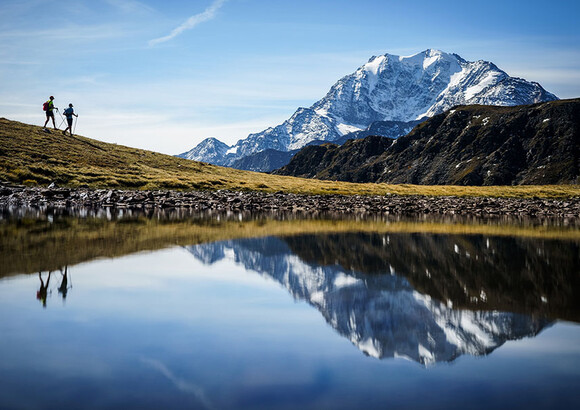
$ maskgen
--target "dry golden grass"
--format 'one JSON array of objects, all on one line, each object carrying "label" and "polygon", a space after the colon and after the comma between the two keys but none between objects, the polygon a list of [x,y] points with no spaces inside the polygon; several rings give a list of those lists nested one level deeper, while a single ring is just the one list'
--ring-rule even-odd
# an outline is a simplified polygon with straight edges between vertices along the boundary
[{"label": "dry golden grass", "polygon": [[563,198],[580,196],[580,185],[544,186],[507,186],[483,187],[398,185],[386,184],[359,184],[278,176],[215,166],[148,151],[103,142],[80,136],[65,136],[59,131],[43,132],[41,127],[24,124],[2,118],[0,122],[0,180],[29,185],[47,185],[54,181],[60,186],[102,188],[198,190],[215,190],[219,189],[273,192],[281,191],[293,193],[311,194],[382,195],[387,194],[441,196],[466,196]]}]

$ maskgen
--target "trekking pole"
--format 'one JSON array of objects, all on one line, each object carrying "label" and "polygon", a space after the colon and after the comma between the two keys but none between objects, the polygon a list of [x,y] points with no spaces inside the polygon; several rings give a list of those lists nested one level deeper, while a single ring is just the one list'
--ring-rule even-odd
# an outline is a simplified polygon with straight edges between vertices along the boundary
[{"label": "trekking pole", "polygon": [[58,127],[59,130],[60,128],[64,122],[64,118],[63,118],[59,126]]},{"label": "trekking pole", "polygon": [[[55,108],[56,111],[58,112],[62,119],[61,126],[64,122],[64,118],[58,109],[59,108]],[[60,129],[60,124],[58,128]]]},{"label": "trekking pole", "polygon": [[76,116],[73,128],[72,134],[75,134],[76,127],[78,120],[78,115],[76,115]]}]

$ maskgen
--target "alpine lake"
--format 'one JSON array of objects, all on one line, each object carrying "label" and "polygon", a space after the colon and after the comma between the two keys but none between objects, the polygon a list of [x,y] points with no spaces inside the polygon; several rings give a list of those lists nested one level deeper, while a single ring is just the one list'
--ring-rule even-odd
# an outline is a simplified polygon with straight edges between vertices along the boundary
[{"label": "alpine lake", "polygon": [[185,212],[8,208],[0,213],[0,409],[339,409],[580,409],[580,222],[576,220],[441,218],[431,217],[357,216],[229,213],[197,214]]}]

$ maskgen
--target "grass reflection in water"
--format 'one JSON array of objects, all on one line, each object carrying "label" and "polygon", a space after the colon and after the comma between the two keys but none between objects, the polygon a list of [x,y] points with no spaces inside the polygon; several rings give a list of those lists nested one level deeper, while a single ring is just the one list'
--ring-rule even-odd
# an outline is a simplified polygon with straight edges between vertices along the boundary
[{"label": "grass reflection in water", "polygon": [[525,221],[491,221],[384,218],[355,219],[301,218],[294,215],[254,216],[231,214],[177,218],[161,213],[146,215],[113,215],[108,218],[56,215],[24,215],[5,217],[0,222],[1,277],[22,273],[33,273],[53,271],[98,258],[112,258],[138,252],[236,239],[274,236],[283,238],[295,253],[303,259],[325,265],[338,263],[345,268],[365,273],[380,274],[395,270],[406,277],[417,290],[443,302],[473,309],[500,310],[546,315],[553,318],[579,319],[578,299],[580,262],[579,257],[580,228]]}]

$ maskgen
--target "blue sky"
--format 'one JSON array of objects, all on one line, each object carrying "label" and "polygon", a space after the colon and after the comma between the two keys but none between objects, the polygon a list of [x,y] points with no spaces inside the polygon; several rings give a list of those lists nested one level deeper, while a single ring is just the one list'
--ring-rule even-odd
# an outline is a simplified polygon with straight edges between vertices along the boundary
[{"label": "blue sky", "polygon": [[300,106],[309,106],[322,97],[339,78],[353,72],[373,55],[385,54],[410,55],[431,48],[459,54],[468,61],[485,60],[493,62],[509,74],[538,82],[561,98],[580,97],[580,4],[577,0],[534,1],[489,0],[484,4],[463,1],[315,0],[274,1],[270,0],[168,0],[164,1],[78,0],[67,2],[39,0],[3,0],[0,4],[0,116],[32,124],[43,125],[42,103],[52,94],[61,111],[72,101],[79,116],[76,133],[100,140],[172,154],[187,151],[206,137],[213,136],[231,145],[251,133],[280,124]]}]

